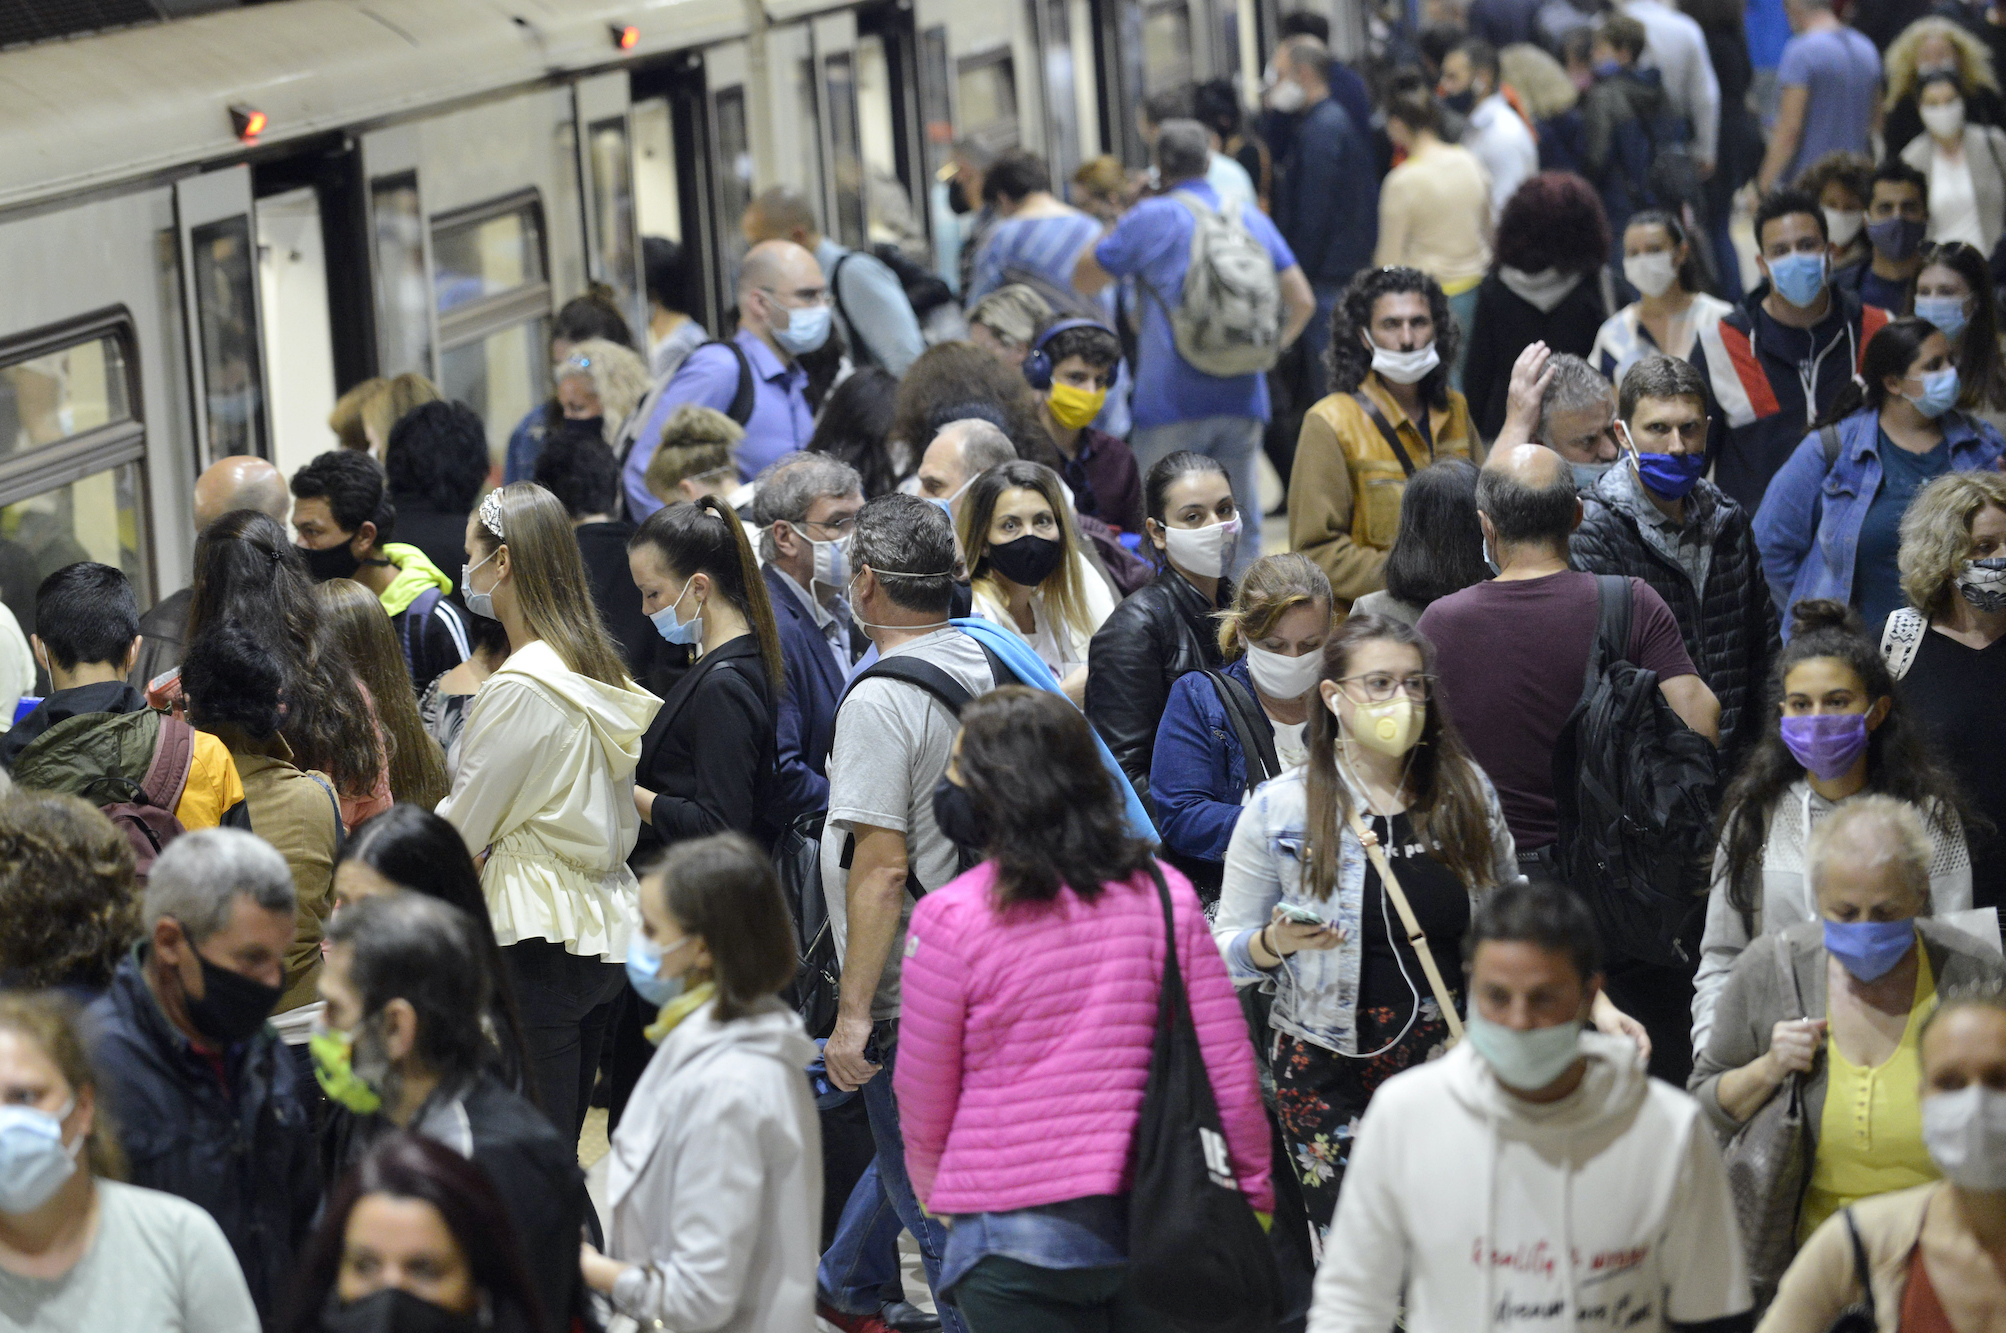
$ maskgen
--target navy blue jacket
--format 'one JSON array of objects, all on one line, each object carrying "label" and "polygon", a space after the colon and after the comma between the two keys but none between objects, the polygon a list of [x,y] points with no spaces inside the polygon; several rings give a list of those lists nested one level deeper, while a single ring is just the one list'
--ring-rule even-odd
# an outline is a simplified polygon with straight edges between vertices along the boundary
[{"label": "navy blue jacket", "polygon": [[[1211,678],[1195,670],[1174,682],[1157,731],[1149,780],[1159,829],[1165,848],[1189,858],[1222,863],[1245,797],[1246,760],[1237,735]],[[1253,691],[1244,655],[1223,666],[1222,673]]]},{"label": "navy blue jacket", "polygon": [[787,809],[797,812],[826,809],[828,802],[827,760],[833,737],[836,709],[845,684],[845,673],[840,669],[812,616],[782,575],[770,565],[763,570],[782,652],[786,687],[777,711],[778,792]]},{"label": "navy blue jacket", "polygon": [[1341,285],[1372,261],[1377,239],[1379,189],[1371,145],[1366,129],[1332,96],[1309,108],[1296,124],[1274,188],[1273,218],[1308,280],[1314,284]]},{"label": "navy blue jacket", "polygon": [[164,1191],[198,1204],[216,1220],[232,1247],[260,1313],[269,1326],[295,1277],[295,1259],[307,1238],[320,1201],[320,1179],[312,1118],[301,1096],[299,1068],[269,1027],[223,1053],[227,1092],[212,1065],[167,1018],[143,978],[143,941],[119,964],[106,994],[89,1007],[85,1024],[100,1077],[99,1096],[115,1123],[134,1184]]}]

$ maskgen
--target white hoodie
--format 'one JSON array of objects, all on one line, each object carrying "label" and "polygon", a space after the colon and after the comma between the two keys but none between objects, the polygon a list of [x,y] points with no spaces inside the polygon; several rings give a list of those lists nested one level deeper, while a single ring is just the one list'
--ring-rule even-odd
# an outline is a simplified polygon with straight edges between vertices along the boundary
[{"label": "white hoodie", "polygon": [[1480,1330],[1618,1330],[1639,1333],[1719,1319],[1750,1309],[1745,1264],[1723,1162],[1693,1098],[1645,1075],[1628,1040],[1585,1031],[1580,1042],[1589,1064],[1581,1087],[1557,1103],[1535,1106],[1507,1092],[1467,1040],[1441,1059],[1401,1073],[1380,1087],[1362,1120],[1315,1288],[1307,1333],[1386,1333],[1404,1306],[1407,1333],[1476,1333]]},{"label": "white hoodie", "polygon": [[649,1328],[652,1320],[685,1333],[802,1333],[812,1329],[822,1209],[822,1176],[819,1121],[805,1069],[817,1053],[795,1014],[774,1000],[727,1024],[715,1021],[715,1001],[705,1003],[670,1030],[640,1078],[611,1144],[608,1185],[611,1225],[607,1253],[635,1265],[614,1286],[614,1306]]}]

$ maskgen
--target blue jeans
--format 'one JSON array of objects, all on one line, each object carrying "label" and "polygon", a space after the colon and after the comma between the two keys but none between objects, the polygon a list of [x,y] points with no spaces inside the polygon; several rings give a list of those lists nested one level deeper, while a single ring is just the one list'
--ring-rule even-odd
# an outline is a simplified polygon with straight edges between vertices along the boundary
[{"label": "blue jeans", "polygon": [[900,1277],[897,1244],[902,1225],[880,1182],[875,1158],[856,1182],[838,1222],[836,1236],[817,1268],[818,1297],[846,1315],[875,1314],[885,1303],[881,1288]]},{"label": "blue jeans", "polygon": [[1173,453],[1188,450],[1216,459],[1224,467],[1240,512],[1242,526],[1235,555],[1227,572],[1235,580],[1260,556],[1262,516],[1256,461],[1265,423],[1248,417],[1214,416],[1136,429],[1129,442],[1139,471],[1145,478],[1154,464]]},{"label": "blue jeans", "polygon": [[970,1333],[958,1311],[944,1302],[940,1284],[941,1267],[946,1245],[946,1229],[940,1221],[925,1214],[917,1200],[906,1169],[898,1109],[892,1086],[896,1055],[897,1020],[876,1022],[869,1057],[880,1069],[863,1087],[866,1108],[877,1150],[876,1164],[882,1189],[902,1225],[918,1240],[922,1262],[942,1323],[942,1333]]}]

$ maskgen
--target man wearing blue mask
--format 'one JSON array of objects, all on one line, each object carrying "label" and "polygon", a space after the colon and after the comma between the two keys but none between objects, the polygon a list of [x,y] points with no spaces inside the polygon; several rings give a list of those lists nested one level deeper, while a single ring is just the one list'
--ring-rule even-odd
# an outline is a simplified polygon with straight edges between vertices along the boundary
[{"label": "man wearing blue mask", "polygon": [[1521,883],[1490,889],[1478,903],[1465,938],[1469,1003],[1466,1040],[1445,1055],[1385,1081],[1362,1116],[1306,1324],[1310,1333],[1389,1328],[1401,1315],[1412,1333],[1504,1327],[1745,1333],[1755,1322],[1726,1168],[1697,1102],[1671,1085],[1649,1078],[1629,1041],[1584,1028],[1602,979],[1595,921],[1581,900],[1563,887]]},{"label": "man wearing blue mask", "polygon": [[1762,280],[1739,307],[1701,330],[1691,357],[1721,413],[1711,424],[1707,451],[1718,487],[1750,513],[1757,511],[1769,482],[1808,430],[1830,406],[1844,385],[1857,379],[1867,344],[1891,316],[1830,283],[1827,224],[1817,199],[1787,188],[1764,198],[1754,219]]},{"label": "man wearing blue mask", "polygon": [[748,480],[783,455],[803,449],[813,432],[813,415],[805,396],[808,374],[798,358],[822,348],[829,338],[833,315],[826,279],[813,254],[789,240],[769,240],[753,246],[742,259],[737,287],[739,330],[730,340],[707,343],[690,353],[658,396],[624,463],[622,481],[630,518],[638,522],[664,506],[646,487],[646,471],[672,413],[686,402],[724,412],[746,431],[736,451],[740,479]]},{"label": "man wearing blue mask", "polygon": [[1571,564],[1590,573],[1631,575],[1648,583],[1673,611],[1694,666],[1720,703],[1721,772],[1737,772],[1741,753],[1763,728],[1759,695],[1780,642],[1777,616],[1764,579],[1748,512],[1705,477],[1708,420],[1704,384],[1692,364],[1654,353],[1633,365],[1622,381],[1615,432],[1622,445],[1621,459],[1584,493],[1584,519],[1570,540]]}]

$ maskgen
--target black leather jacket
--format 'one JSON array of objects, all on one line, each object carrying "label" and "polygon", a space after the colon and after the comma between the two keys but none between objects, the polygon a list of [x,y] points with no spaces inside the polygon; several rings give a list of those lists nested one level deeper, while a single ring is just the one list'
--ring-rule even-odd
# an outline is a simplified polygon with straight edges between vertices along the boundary
[{"label": "black leather jacket", "polygon": [[1090,641],[1085,712],[1146,805],[1150,809],[1149,776],[1157,727],[1175,680],[1190,671],[1223,665],[1212,617],[1217,609],[1230,604],[1233,593],[1229,580],[1220,579],[1217,606],[1208,605],[1202,592],[1176,571],[1166,566],[1154,579],[1118,605]]}]

